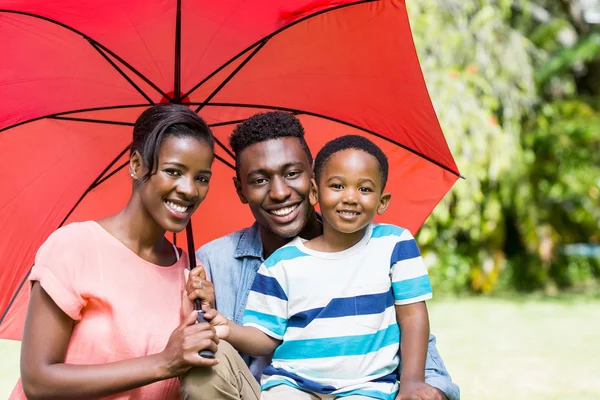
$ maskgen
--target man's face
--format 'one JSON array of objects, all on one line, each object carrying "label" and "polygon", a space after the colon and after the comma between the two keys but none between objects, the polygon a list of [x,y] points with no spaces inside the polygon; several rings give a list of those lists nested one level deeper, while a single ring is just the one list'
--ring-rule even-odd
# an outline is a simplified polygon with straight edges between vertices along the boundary
[{"label": "man's face", "polygon": [[240,155],[238,168],[239,176],[235,180],[236,188],[241,201],[249,205],[254,217],[259,224],[279,237],[290,238],[297,236],[306,224],[310,215],[314,210],[309,201],[310,183],[312,175],[312,168],[307,155],[297,138],[287,137],[257,143],[244,149]]}]

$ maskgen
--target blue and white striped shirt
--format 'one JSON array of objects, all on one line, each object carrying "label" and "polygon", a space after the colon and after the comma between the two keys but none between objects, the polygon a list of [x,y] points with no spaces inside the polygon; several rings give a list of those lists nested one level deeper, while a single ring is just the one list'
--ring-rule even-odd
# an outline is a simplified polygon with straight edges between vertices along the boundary
[{"label": "blue and white striped shirt", "polygon": [[263,390],[283,384],[309,391],[339,396],[360,395],[381,399],[393,400],[398,390],[397,375],[400,334],[393,305],[411,304],[431,298],[432,292],[426,269],[415,241],[408,230],[387,224],[371,224],[362,240],[354,246],[341,252],[329,253],[307,249],[302,238],[297,238],[271,255],[261,266],[252,286],[243,320],[243,325],[256,327],[270,336],[283,341],[275,350],[271,365],[264,370],[261,382]]}]

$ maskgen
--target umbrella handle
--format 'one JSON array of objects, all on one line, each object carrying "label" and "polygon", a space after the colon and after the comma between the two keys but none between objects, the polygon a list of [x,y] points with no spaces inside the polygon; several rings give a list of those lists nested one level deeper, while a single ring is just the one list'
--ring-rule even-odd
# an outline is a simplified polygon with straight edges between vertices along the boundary
[{"label": "umbrella handle", "polygon": [[[196,267],[195,247],[193,241],[193,233],[192,231],[191,220],[187,223],[186,231],[188,248],[189,266],[190,271]],[[208,322],[205,318],[205,313],[202,309],[200,299],[195,299],[194,302],[195,310],[199,311],[198,312],[196,322],[199,323],[204,322]],[[205,349],[198,352],[201,357],[210,359],[214,359],[215,355],[213,351]]]}]

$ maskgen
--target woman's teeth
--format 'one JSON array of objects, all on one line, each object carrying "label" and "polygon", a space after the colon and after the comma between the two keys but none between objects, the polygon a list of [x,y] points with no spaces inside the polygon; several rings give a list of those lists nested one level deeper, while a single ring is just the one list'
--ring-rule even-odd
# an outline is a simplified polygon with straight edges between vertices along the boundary
[{"label": "woman's teeth", "polygon": [[269,211],[271,214],[282,217],[289,215],[292,212],[297,208],[297,205],[294,205],[294,206],[282,208],[277,210],[273,210]]},{"label": "woman's teeth", "polygon": [[184,213],[190,207],[186,206],[181,206],[174,203],[170,201],[165,201],[165,204],[171,209],[176,212],[180,213]]}]

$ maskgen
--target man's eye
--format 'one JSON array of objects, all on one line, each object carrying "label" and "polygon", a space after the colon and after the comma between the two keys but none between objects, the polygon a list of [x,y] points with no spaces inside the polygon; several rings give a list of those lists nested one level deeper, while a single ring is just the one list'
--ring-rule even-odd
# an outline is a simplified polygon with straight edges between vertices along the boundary
[{"label": "man's eye", "polygon": [[204,183],[209,183],[210,178],[203,176],[199,176],[197,179],[199,182]]},{"label": "man's eye", "polygon": [[258,178],[253,181],[254,184],[263,184],[267,182],[267,179],[263,178]]},{"label": "man's eye", "polygon": [[291,171],[286,174],[286,177],[290,178],[294,178],[298,176],[301,173],[298,171]]}]

